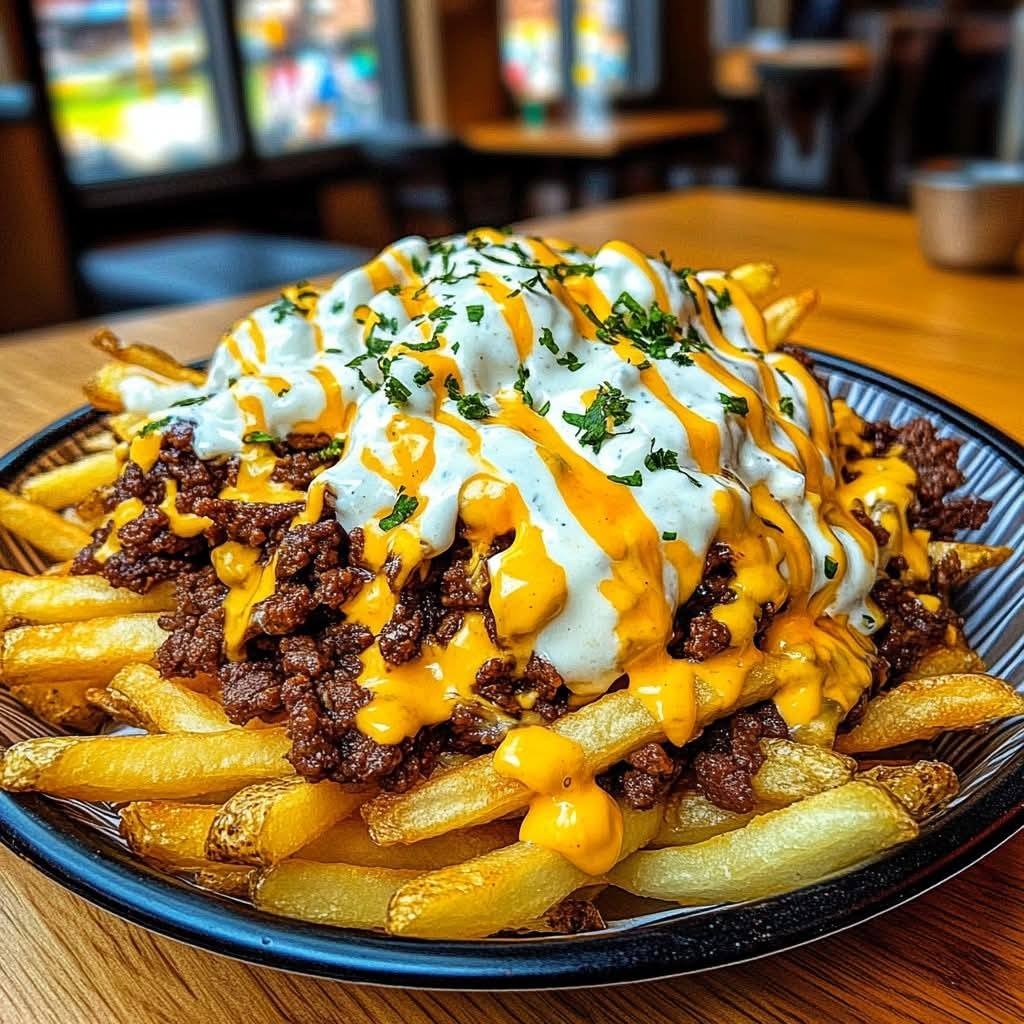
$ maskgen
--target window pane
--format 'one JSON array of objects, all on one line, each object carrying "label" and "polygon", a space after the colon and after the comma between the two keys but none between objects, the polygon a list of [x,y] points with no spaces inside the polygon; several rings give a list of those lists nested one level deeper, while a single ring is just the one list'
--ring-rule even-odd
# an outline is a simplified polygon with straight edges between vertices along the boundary
[{"label": "window pane", "polygon": [[71,178],[80,183],[165,172],[213,162],[226,155],[218,126],[207,40],[200,14],[200,0],[33,0],[52,108]]},{"label": "window pane", "polygon": [[503,77],[510,91],[520,100],[546,102],[561,98],[563,91],[562,38],[559,0],[503,0],[501,23],[501,56]]},{"label": "window pane", "polygon": [[244,0],[239,6],[239,26],[245,69],[245,89],[254,136],[261,151],[274,153],[333,143],[381,122],[383,115],[375,10],[373,0]]}]

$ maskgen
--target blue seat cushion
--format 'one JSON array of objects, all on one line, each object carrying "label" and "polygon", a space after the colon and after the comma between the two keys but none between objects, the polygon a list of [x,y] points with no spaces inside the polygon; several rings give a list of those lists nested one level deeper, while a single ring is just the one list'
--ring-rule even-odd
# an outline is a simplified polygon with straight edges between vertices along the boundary
[{"label": "blue seat cushion", "polygon": [[370,259],[370,250],[315,240],[239,232],[203,232],[102,248],[84,252],[79,260],[79,274],[98,311],[109,312],[155,305],[170,305],[212,300],[309,278],[335,276]]}]

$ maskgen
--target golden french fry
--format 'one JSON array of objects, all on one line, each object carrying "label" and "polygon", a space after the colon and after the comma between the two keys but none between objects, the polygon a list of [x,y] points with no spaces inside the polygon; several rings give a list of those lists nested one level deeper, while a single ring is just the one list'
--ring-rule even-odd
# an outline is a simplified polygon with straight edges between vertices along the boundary
[{"label": "golden french fry", "polygon": [[[123,414],[122,385],[130,377],[146,377],[158,383],[170,383],[159,376],[122,362],[110,362],[100,367],[83,383],[83,390],[88,401],[97,409],[103,412]],[[122,436],[120,431],[115,427],[115,434]],[[133,418],[139,419],[135,414],[131,414]]]},{"label": "golden french fry", "polygon": [[337,822],[355,811],[366,798],[365,792],[357,792],[330,781],[311,783],[296,776],[258,783],[243,789],[225,803],[213,820],[206,842],[206,855],[210,860],[270,866],[289,856],[315,839]]},{"label": "golden french fry", "polygon": [[655,843],[660,847],[700,842],[710,837],[742,827],[756,815],[846,783],[852,778],[857,766],[855,760],[821,747],[804,745],[781,739],[763,739],[760,744],[766,760],[751,780],[757,802],[754,811],[741,813],[721,809],[697,791],[681,790],[670,796]]},{"label": "golden french fry", "polygon": [[65,519],[54,511],[0,488],[0,525],[55,560],[70,560],[91,541],[91,536],[84,528]]},{"label": "golden french fry", "polygon": [[151,733],[185,733],[216,732],[237,728],[227,717],[221,705],[210,697],[192,689],[180,680],[166,679],[149,665],[129,665],[119,671],[104,689],[91,691],[89,699],[117,720],[140,727]]},{"label": "golden french fry", "polygon": [[297,852],[303,860],[342,863],[372,867],[389,867],[425,871],[436,870],[514,843],[518,839],[519,822],[510,820],[498,821],[463,830],[448,833],[408,845],[379,846],[373,842],[362,818],[352,818],[340,822]]},{"label": "golden french fry", "polygon": [[158,624],[158,612],[122,616],[108,616],[73,622],[20,627],[7,630],[0,640],[0,676],[5,684],[59,682],[69,679],[106,683],[122,668],[129,664],[150,662],[167,635]]},{"label": "golden french fry", "polygon": [[795,295],[783,297],[770,304],[764,311],[768,343],[773,348],[785,341],[792,334],[807,315],[814,309],[818,301],[818,293],[811,288]]},{"label": "golden french fry", "polygon": [[41,624],[86,620],[104,616],[166,611],[174,608],[173,583],[160,583],[143,596],[127,589],[113,587],[102,577],[94,575],[62,575],[30,576],[0,569],[0,628],[5,628],[13,621]]},{"label": "golden french fry", "polygon": [[126,344],[109,329],[101,329],[92,338],[93,346],[123,363],[147,370],[159,377],[169,380],[201,385],[205,382],[205,373],[183,365],[171,355],[156,347],[143,344]]},{"label": "golden french fry", "polygon": [[910,680],[876,697],[868,703],[862,718],[852,730],[837,737],[836,748],[844,753],[858,753],[885,749],[913,741],[931,739],[945,731],[969,728],[1002,718],[1024,713],[1024,698],[1004,682],[989,676],[964,674]]},{"label": "golden french fry", "polygon": [[176,871],[206,868],[215,864],[206,857],[205,848],[207,834],[220,808],[214,804],[191,804],[168,801],[133,801],[120,810],[120,832],[133,852],[147,860]]},{"label": "golden french fry", "polygon": [[901,803],[880,786],[856,780],[757,817],[742,828],[696,844],[636,853],[611,870],[609,881],[635,894],[695,905],[755,899],[795,889],[852,866],[889,847],[915,837],[918,828]]},{"label": "golden french fry", "polygon": [[291,745],[284,728],[248,731],[243,728],[217,733],[82,737],[42,737],[21,741],[7,749],[0,764],[0,788],[10,791],[40,791],[53,795],[87,800],[119,802],[134,800],[183,800],[240,789],[260,781],[292,774],[294,770],[285,757]]},{"label": "golden french fry", "polygon": [[741,265],[728,272],[728,279],[738,282],[751,298],[756,301],[764,298],[777,288],[778,281],[778,271],[776,266],[769,262],[754,262]]},{"label": "golden french fry", "polygon": [[119,475],[122,462],[114,450],[105,450],[86,456],[75,461],[29,478],[21,487],[21,494],[25,499],[51,509],[59,509],[75,506],[99,488],[113,483]]},{"label": "golden french fry", "polygon": [[[130,441],[134,438],[140,428],[146,421],[147,417],[137,413],[119,412],[108,417],[108,423],[115,437],[122,442]],[[117,400],[120,403],[120,395],[118,391]]]},{"label": "golden french fry", "polygon": [[929,541],[927,548],[929,560],[933,566],[937,565],[948,555],[952,553],[956,554],[960,567],[957,583],[963,583],[984,571],[1002,565],[1013,553],[1013,549],[1009,547],[959,542]]},{"label": "golden french fry", "polygon": [[232,865],[214,863],[194,873],[193,880],[202,888],[223,895],[240,897],[248,895],[257,873],[255,869]]},{"label": "golden french fry", "polygon": [[105,717],[103,711],[88,700],[87,693],[93,690],[94,683],[70,681],[57,684],[49,683],[22,684],[10,687],[11,694],[41,720],[57,727],[85,732],[94,732],[102,723]]},{"label": "golden french fry", "polygon": [[[414,842],[449,831],[491,821],[524,807],[532,794],[520,783],[494,772],[491,755],[485,755],[441,775],[429,778],[420,786],[402,795],[383,794],[362,807],[373,840],[382,845]],[[627,691],[615,691],[553,723],[552,730],[582,745],[590,771],[600,772],[645,743],[664,739],[661,727],[641,701]],[[769,697],[775,688],[774,674],[768,665],[756,666],[747,676],[737,701],[727,704],[721,694],[711,689],[698,677],[696,684],[698,728],[738,707]]]},{"label": "golden french fry", "polygon": [[793,740],[804,746],[814,746],[829,750],[832,747],[840,724],[846,713],[842,706],[830,698],[824,698],[820,713],[808,722],[795,726],[790,730]]},{"label": "golden french fry", "polygon": [[957,674],[983,674],[987,666],[979,654],[966,645],[965,641],[959,640],[954,644],[941,646],[925,653],[910,672],[904,676],[904,681],[914,679]]},{"label": "golden french fry", "polygon": [[[397,890],[388,908],[387,929],[391,933],[427,938],[477,937],[520,927],[540,916],[571,893],[594,880],[555,851],[526,842],[518,842],[464,862],[417,876]],[[623,810],[623,837],[620,858],[647,844],[656,832],[661,815],[660,806],[647,811]]]},{"label": "golden french fry", "polygon": [[881,785],[900,801],[915,820],[919,821],[955,797],[959,791],[959,784],[955,771],[947,763],[932,761],[919,761],[909,765],[879,765],[858,774],[857,778],[871,781]]},{"label": "golden french fry", "polygon": [[416,871],[313,862],[292,857],[259,874],[252,887],[252,899],[256,907],[273,914],[344,927],[372,929],[385,927],[388,904],[393,894],[405,883],[416,876]]}]

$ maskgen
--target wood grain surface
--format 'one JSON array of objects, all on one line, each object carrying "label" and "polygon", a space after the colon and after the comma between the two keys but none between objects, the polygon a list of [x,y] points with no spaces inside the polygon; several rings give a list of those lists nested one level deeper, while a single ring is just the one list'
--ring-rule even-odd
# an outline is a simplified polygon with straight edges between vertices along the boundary
[{"label": "wood grain surface", "polygon": [[[0,853],[0,1024],[258,1024],[332,1022],[387,1024],[545,1024],[721,1022],[842,1022],[1007,1024],[1024,1019],[1024,838],[1017,838],[954,881],[883,917],[805,948],[747,964],[671,981],[575,992],[508,994],[419,993],[330,983],[256,968],[187,947],[128,925],[70,895],[7,852]],[[1024,304],[1024,280],[1019,276],[962,276],[932,270],[920,259],[909,214],[821,202],[699,191],[677,196],[630,201],[529,226],[589,245],[617,235],[695,266],[730,266],[745,259],[775,258],[788,288],[820,287],[822,309],[801,333],[805,341],[902,375],[951,398],[1018,437],[1024,437],[1024,376],[1020,319]],[[0,340],[0,447],[8,447],[79,402],[77,382],[100,361],[83,344],[91,328],[82,324]],[[220,331],[254,303],[249,296],[232,302],[125,319],[117,327],[126,337],[160,344],[189,359],[209,352]]]}]

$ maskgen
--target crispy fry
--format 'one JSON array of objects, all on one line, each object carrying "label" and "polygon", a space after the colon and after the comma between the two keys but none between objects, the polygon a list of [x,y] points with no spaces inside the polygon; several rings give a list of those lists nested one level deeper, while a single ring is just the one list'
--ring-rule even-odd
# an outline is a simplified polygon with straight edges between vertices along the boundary
[{"label": "crispy fry", "polygon": [[[373,840],[382,845],[412,842],[499,818],[526,805],[531,793],[520,783],[498,775],[493,768],[491,755],[484,755],[458,768],[429,779],[417,788],[401,795],[382,795],[362,807]],[[660,727],[641,702],[628,691],[616,691],[553,723],[552,730],[579,743],[585,752],[588,769],[599,772],[643,744],[664,738]],[[774,677],[768,666],[756,666],[748,675],[736,704],[725,705],[722,697],[697,679],[698,728],[733,709],[768,697],[774,689]]]},{"label": "crispy fry", "polygon": [[44,737],[21,741],[8,748],[0,765],[0,788],[10,791],[38,790],[56,796],[98,801],[183,800],[242,788],[264,780],[293,774],[292,765],[284,758],[291,744],[283,728],[253,731],[238,729],[219,733],[84,737]]},{"label": "crispy fry", "polygon": [[0,525],[55,560],[71,559],[90,542],[91,536],[84,528],[69,521],[50,509],[37,505],[0,487]]},{"label": "crispy fry", "polygon": [[494,822],[442,835],[413,844],[382,847],[373,842],[363,821],[357,817],[339,822],[317,839],[302,848],[298,854],[302,859],[324,862],[335,862],[374,867],[390,867],[426,871],[436,870],[514,843],[518,839],[519,822],[510,820]]},{"label": "crispy fry", "polygon": [[983,674],[987,667],[983,659],[962,640],[958,640],[955,644],[941,646],[925,653],[911,671],[905,675],[904,680],[956,674]]},{"label": "crispy fry", "polygon": [[259,874],[252,888],[252,899],[257,908],[274,914],[343,927],[360,928],[384,928],[388,904],[393,894],[405,883],[416,876],[416,872],[407,870],[320,863],[291,858]]},{"label": "crispy fry", "polygon": [[919,761],[913,764],[893,766],[879,765],[858,774],[857,778],[875,782],[883,786],[900,801],[915,820],[920,821],[955,797],[959,791],[959,784],[955,771],[946,763],[934,761]]},{"label": "crispy fry", "polygon": [[961,584],[986,570],[1000,566],[1013,554],[1013,549],[1009,547],[959,542],[930,541],[927,548],[929,560],[933,566],[939,564],[943,558],[952,553],[956,554],[960,567],[956,583]]},{"label": "crispy fry", "polygon": [[732,280],[740,284],[750,297],[756,301],[763,299],[777,288],[778,282],[778,271],[776,266],[769,262],[754,262],[741,265],[729,271],[727,276]]},{"label": "crispy fry", "polygon": [[95,453],[29,478],[22,486],[21,493],[25,499],[51,509],[59,509],[75,506],[99,488],[114,482],[120,473],[121,460],[113,449]]},{"label": "crispy fry", "polygon": [[928,740],[945,731],[969,728],[1002,718],[1024,713],[1024,698],[1005,683],[989,676],[964,674],[933,677],[908,681],[870,701],[860,722],[851,731],[837,737],[836,749],[846,753],[858,753],[886,749],[916,740]]},{"label": "crispy fry", "polygon": [[806,316],[811,312],[818,302],[818,293],[811,288],[795,295],[783,297],[770,304],[764,311],[768,343],[773,348],[785,341],[796,329]]},{"label": "crispy fry", "polygon": [[889,847],[915,837],[918,828],[901,803],[881,787],[869,782],[854,781],[759,816],[742,828],[695,844],[634,854],[612,870],[609,881],[636,894],[694,905],[754,899],[795,889],[852,866]]},{"label": "crispy fry", "polygon": [[216,732],[237,728],[227,717],[221,705],[210,697],[194,691],[181,681],[165,679],[153,668],[147,665],[129,665],[118,672],[105,689],[90,691],[89,700],[119,721],[140,727],[151,733],[185,732],[189,733]]},{"label": "crispy fry", "polygon": [[103,721],[105,716],[102,710],[91,703],[87,697],[87,692],[93,689],[94,683],[70,681],[57,684],[43,683],[15,685],[10,688],[11,694],[41,720],[57,727],[85,732],[94,732]]},{"label": "crispy fry", "polygon": [[5,628],[13,621],[41,624],[86,620],[103,616],[165,611],[174,608],[173,583],[160,583],[143,596],[126,589],[113,587],[101,577],[93,575],[29,576],[0,569],[0,628]]},{"label": "crispy fry", "polygon": [[145,369],[158,376],[173,381],[186,382],[199,386],[205,382],[206,374],[202,371],[193,369],[182,364],[168,353],[154,346],[142,344],[126,344],[109,329],[101,329],[92,338],[93,346],[123,363]]},{"label": "crispy fry", "polygon": [[655,846],[669,846],[700,842],[713,836],[742,827],[755,816],[848,782],[853,776],[857,766],[854,760],[821,747],[800,744],[778,739],[763,739],[760,745],[767,759],[751,780],[757,802],[754,810],[748,813],[732,812],[719,807],[695,790],[680,790],[669,798],[662,823],[655,840]]},{"label": "crispy fry", "polygon": [[196,872],[194,876],[195,883],[202,888],[219,894],[240,897],[248,895],[257,873],[253,868],[215,863]]},{"label": "crispy fry", "polygon": [[[111,429],[116,438],[123,442],[129,441],[134,438],[140,427],[146,422],[146,416],[137,413],[119,412],[109,417],[108,422]],[[118,393],[118,402],[121,400]]]},{"label": "crispy fry", "polygon": [[[395,894],[388,909],[387,928],[392,933],[428,938],[482,936],[519,927],[543,915],[550,908],[593,879],[556,852],[530,843],[518,842],[464,862],[421,875],[404,884]],[[623,810],[623,837],[620,858],[647,844],[656,832],[661,814],[660,806],[647,811]]]},{"label": "crispy fry", "polygon": [[269,866],[291,855],[318,837],[335,823],[353,813],[366,798],[366,793],[347,789],[334,782],[311,783],[296,776],[258,783],[243,789],[225,803],[211,824],[206,843],[206,854],[211,860]]},{"label": "crispy fry", "polygon": [[133,801],[120,810],[120,831],[132,851],[142,858],[176,871],[205,868],[214,864],[206,857],[205,846],[208,832],[219,810],[216,804],[191,804],[168,801]]},{"label": "crispy fry", "polygon": [[74,622],[21,627],[7,630],[0,641],[0,675],[7,686],[19,683],[62,682],[67,679],[79,679],[99,684],[107,683],[120,669],[129,664],[150,662],[167,634],[158,626],[159,613],[147,613],[125,616],[109,616]]}]

